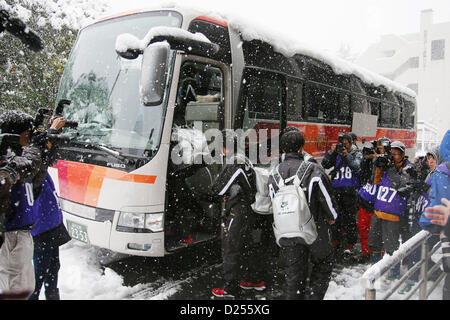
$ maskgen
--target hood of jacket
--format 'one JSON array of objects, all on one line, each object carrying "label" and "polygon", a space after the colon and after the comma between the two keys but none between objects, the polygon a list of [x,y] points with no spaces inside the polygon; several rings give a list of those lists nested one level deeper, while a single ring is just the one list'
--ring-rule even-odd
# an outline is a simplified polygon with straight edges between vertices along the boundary
[{"label": "hood of jacket", "polygon": [[439,147],[435,147],[437,148],[434,148],[430,151],[427,152],[427,155],[430,154],[433,156],[436,161],[436,165],[439,166],[443,161],[442,157],[439,151]]},{"label": "hood of jacket", "polygon": [[450,161],[450,130],[447,130],[442,140],[439,150],[443,162],[447,162]]}]

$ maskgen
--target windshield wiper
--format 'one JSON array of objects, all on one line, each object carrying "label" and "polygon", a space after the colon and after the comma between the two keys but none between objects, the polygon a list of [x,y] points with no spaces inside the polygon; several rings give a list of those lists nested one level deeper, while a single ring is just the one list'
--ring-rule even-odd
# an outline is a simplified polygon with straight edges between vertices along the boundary
[{"label": "windshield wiper", "polygon": [[94,149],[103,151],[127,164],[130,164],[130,158],[142,160],[143,159],[148,159],[148,157],[144,156],[139,156],[120,152],[112,149],[102,144],[96,144],[92,142],[73,141],[74,143],[78,145],[82,145],[86,147],[90,147]]}]

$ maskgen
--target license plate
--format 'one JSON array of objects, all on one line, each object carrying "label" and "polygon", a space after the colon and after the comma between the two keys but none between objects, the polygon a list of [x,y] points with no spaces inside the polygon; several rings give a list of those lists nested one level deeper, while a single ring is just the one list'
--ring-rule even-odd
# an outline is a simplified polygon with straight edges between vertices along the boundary
[{"label": "license plate", "polygon": [[68,220],[67,221],[67,228],[69,233],[72,238],[78,240],[82,242],[87,243],[89,242],[88,238],[87,227],[73,222]]}]

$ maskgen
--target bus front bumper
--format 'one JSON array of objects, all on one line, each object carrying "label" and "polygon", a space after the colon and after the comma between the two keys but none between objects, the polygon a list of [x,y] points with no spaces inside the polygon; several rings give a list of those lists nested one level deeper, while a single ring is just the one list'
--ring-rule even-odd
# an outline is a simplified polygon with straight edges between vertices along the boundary
[{"label": "bus front bumper", "polygon": [[164,242],[164,232],[145,233],[120,232],[114,229],[117,224],[117,214],[112,222],[108,221],[100,222],[80,217],[67,212],[63,210],[63,221],[71,237],[76,240],[99,247],[108,249],[112,251],[124,254],[139,256],[156,257],[161,257],[165,255]]}]

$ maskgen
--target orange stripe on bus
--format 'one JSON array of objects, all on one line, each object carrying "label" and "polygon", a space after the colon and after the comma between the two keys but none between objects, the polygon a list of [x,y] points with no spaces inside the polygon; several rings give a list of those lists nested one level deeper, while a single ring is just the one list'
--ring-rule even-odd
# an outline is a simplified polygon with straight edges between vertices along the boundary
[{"label": "orange stripe on bus", "polygon": [[88,164],[59,160],[56,166],[58,169],[58,175],[60,182],[60,193],[62,197],[68,200],[91,206],[97,206],[101,188],[105,179],[110,179],[120,181],[140,183],[150,184],[154,184],[157,176],[149,175],[130,174],[116,169],[109,168]]}]

